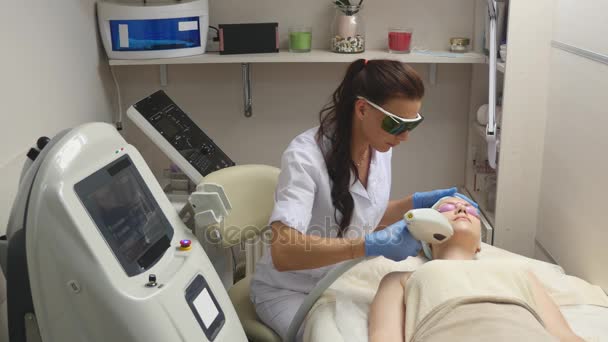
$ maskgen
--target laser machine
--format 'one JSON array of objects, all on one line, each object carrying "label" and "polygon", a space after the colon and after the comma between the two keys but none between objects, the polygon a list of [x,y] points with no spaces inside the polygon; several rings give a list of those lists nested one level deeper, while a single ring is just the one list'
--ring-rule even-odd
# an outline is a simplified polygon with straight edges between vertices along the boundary
[{"label": "laser machine", "polygon": [[7,231],[8,240],[2,243],[3,267],[7,280],[10,341],[76,342],[83,341],[247,341],[246,336],[222,283],[202,247],[182,222],[140,154],[110,124],[92,123],[62,132],[30,156],[33,161],[22,175]]}]

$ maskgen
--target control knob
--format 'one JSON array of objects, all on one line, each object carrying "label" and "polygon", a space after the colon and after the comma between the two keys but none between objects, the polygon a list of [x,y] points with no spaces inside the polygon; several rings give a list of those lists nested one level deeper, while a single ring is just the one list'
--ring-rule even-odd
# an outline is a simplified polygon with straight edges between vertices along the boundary
[{"label": "control knob", "polygon": [[210,146],[206,145],[203,145],[202,149],[201,147],[201,152],[203,155],[207,155],[210,154],[212,150]]},{"label": "control knob", "polygon": [[149,276],[148,283],[146,283],[146,287],[156,287],[158,284],[156,280],[156,275],[154,274],[150,274]]}]

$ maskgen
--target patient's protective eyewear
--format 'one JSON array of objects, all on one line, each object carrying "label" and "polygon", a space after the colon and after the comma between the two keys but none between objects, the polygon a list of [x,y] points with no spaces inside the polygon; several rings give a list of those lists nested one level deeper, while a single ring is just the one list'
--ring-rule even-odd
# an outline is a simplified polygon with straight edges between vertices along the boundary
[{"label": "patient's protective eyewear", "polygon": [[[440,213],[452,211],[456,210],[458,204],[449,202],[441,205],[435,209]],[[480,218],[480,215],[478,209],[468,204],[463,204],[464,206],[465,211],[470,215]]]},{"label": "patient's protective eyewear", "polygon": [[424,119],[424,117],[418,113],[415,119],[406,119],[389,112],[384,109],[380,106],[374,103],[363,97],[359,96],[357,98],[361,99],[365,101],[370,105],[381,112],[386,116],[382,121],[382,128],[387,132],[393,135],[398,135],[406,131],[411,131],[419,125]]}]

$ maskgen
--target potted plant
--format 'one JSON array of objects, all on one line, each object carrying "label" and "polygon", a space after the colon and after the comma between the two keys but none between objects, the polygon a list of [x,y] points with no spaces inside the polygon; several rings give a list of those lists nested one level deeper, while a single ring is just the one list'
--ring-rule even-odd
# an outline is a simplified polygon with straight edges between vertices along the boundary
[{"label": "potted plant", "polygon": [[360,53],[365,51],[365,29],[363,19],[360,13],[362,6],[363,0],[335,0],[335,13],[332,25],[331,50],[337,53]]}]

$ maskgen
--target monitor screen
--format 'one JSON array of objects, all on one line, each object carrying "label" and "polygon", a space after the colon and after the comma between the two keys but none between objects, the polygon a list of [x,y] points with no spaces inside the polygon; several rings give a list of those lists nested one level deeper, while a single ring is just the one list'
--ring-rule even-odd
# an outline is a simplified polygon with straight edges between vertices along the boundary
[{"label": "monitor screen", "polygon": [[146,270],[158,260],[165,252],[173,235],[173,229],[151,193],[146,184],[129,157],[125,155],[76,184],[75,189],[77,194],[102,235],[129,276],[138,274]]}]

